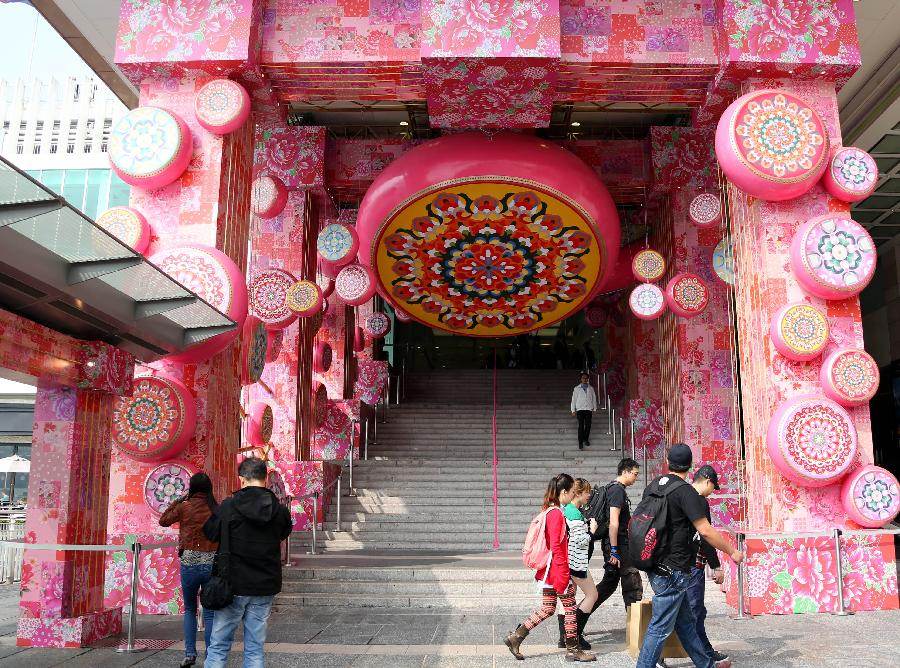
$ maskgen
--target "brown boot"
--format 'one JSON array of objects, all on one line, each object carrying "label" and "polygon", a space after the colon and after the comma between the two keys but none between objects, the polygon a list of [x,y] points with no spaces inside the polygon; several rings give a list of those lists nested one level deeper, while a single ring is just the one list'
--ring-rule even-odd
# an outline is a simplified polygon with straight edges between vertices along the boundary
[{"label": "brown boot", "polygon": [[524,660],[524,656],[520,651],[520,645],[529,634],[529,630],[523,625],[519,625],[516,630],[509,635],[505,640],[505,643],[514,657],[518,660]]},{"label": "brown boot", "polygon": [[581,649],[577,638],[570,638],[566,637],[566,649],[567,649],[565,657],[566,661],[575,662],[592,662],[597,660],[597,658],[594,654]]}]

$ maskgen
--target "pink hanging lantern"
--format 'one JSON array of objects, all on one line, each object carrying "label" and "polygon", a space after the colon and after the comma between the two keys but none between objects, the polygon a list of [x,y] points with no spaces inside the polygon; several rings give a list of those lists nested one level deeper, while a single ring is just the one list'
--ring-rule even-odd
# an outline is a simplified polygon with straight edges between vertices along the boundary
[{"label": "pink hanging lantern", "polygon": [[285,301],[288,308],[301,317],[309,317],[321,311],[323,303],[322,291],[314,281],[302,280],[293,284],[287,291]]},{"label": "pink hanging lantern", "polygon": [[709,291],[704,281],[698,275],[685,272],[674,276],[666,286],[666,303],[672,312],[682,317],[693,317],[703,312],[708,304],[709,300]]},{"label": "pink hanging lantern", "polygon": [[322,292],[323,297],[326,298],[332,294],[334,290],[334,279],[323,274],[319,274],[316,279],[316,282],[319,286]]},{"label": "pink hanging lantern", "polygon": [[108,155],[112,169],[125,183],[144,189],[158,189],[170,184],[180,177],[189,165],[192,154],[192,137],[189,127],[177,114],[162,108],[151,106],[142,106],[127,112],[113,127],[110,134]]},{"label": "pink hanging lantern", "polygon": [[254,179],[252,185],[252,210],[254,214],[263,219],[269,219],[278,216],[285,208],[288,198],[288,191],[281,179],[272,175],[261,175]]},{"label": "pink hanging lantern", "polygon": [[178,379],[159,374],[135,378],[132,396],[117,398],[112,419],[112,432],[113,442],[122,453],[136,460],[148,462],[158,462],[177,457],[185,448],[195,433],[196,421],[196,409],[193,395]]},{"label": "pink hanging lantern", "polygon": [[863,527],[875,529],[887,526],[900,512],[900,486],[896,477],[886,469],[873,465],[865,465],[847,475],[842,483],[840,495],[843,506],[851,520]]},{"label": "pink hanging lantern", "polygon": [[827,168],[822,178],[822,183],[828,193],[840,200],[851,203],[860,201],[870,196],[876,187],[879,171],[876,163],[870,154],[855,147],[839,147],[833,152]]},{"label": "pink hanging lantern", "polygon": [[254,446],[266,446],[271,440],[274,427],[274,415],[272,407],[267,402],[257,401],[252,404],[247,414],[247,428],[246,432],[248,442]]},{"label": "pink hanging lantern", "polygon": [[641,282],[654,282],[661,279],[665,275],[666,269],[666,262],[664,257],[659,252],[652,249],[644,249],[635,254],[632,263],[632,272],[635,279]]},{"label": "pink hanging lantern", "polygon": [[316,428],[321,427],[324,423],[327,417],[328,407],[328,395],[326,386],[320,382],[315,382],[313,388],[313,423]]},{"label": "pink hanging lantern", "polygon": [[110,208],[101,214],[96,220],[97,225],[104,229],[130,248],[143,255],[148,249],[151,241],[152,233],[151,227],[144,216],[134,208],[122,206]]},{"label": "pink hanging lantern", "polygon": [[214,135],[226,135],[242,127],[249,117],[251,106],[251,99],[245,88],[237,82],[227,79],[215,79],[203,85],[196,93],[194,105],[195,115],[199,124]]},{"label": "pink hanging lantern", "polygon": [[298,314],[290,309],[287,303],[287,294],[291,287],[297,282],[293,275],[282,269],[275,268],[259,271],[253,278],[248,287],[250,309],[252,313],[265,323],[268,329],[273,330],[285,328],[297,319]]},{"label": "pink hanging lantern", "polygon": [[167,462],[152,469],[145,478],[143,489],[144,502],[155,515],[160,516],[176,501],[184,497],[188,494],[190,478],[197,472],[197,468],[192,464],[184,461]]},{"label": "pink hanging lantern", "polygon": [[255,316],[250,315],[246,318],[243,328],[241,351],[241,384],[246,386],[259,382],[265,367],[268,344],[268,332],[264,322]]},{"label": "pink hanging lantern", "polygon": [[353,346],[354,352],[360,352],[364,350],[366,346],[365,330],[361,327],[357,326],[354,330],[354,335]]},{"label": "pink hanging lantern", "polygon": [[284,334],[283,330],[270,330],[269,332],[267,349],[266,354],[266,362],[269,363],[274,362],[278,357],[282,349],[284,338]]},{"label": "pink hanging lantern", "polygon": [[774,465],[785,478],[803,487],[821,487],[835,483],[843,477],[854,463],[858,451],[857,431],[849,414],[843,407],[824,397],[806,396],[785,401],[776,411],[769,424],[767,435],[767,449]]},{"label": "pink hanging lantern", "polygon": [[835,213],[815,217],[804,224],[798,229],[791,243],[791,267],[797,280],[805,291],[820,298],[834,300],[844,299],[858,295],[868,284],[874,275],[877,257],[876,249],[872,238],[864,228],[845,214]]},{"label": "pink hanging lantern", "polygon": [[770,324],[770,337],[773,344],[780,354],[793,361],[809,361],[821,355],[829,341],[829,327],[827,319],[823,311],[809,304],[801,302],[783,306],[775,315]]},{"label": "pink hanging lantern", "polygon": [[365,303],[375,295],[375,279],[373,271],[369,267],[355,263],[343,267],[335,280],[335,293],[344,302],[353,306],[359,306]]},{"label": "pink hanging lantern", "polygon": [[355,260],[359,246],[359,237],[354,227],[347,224],[334,222],[327,225],[319,232],[317,239],[317,249],[320,259],[334,267],[342,267]]},{"label": "pink hanging lantern", "polygon": [[391,321],[388,315],[380,311],[376,311],[366,317],[364,324],[364,328],[367,334],[373,338],[379,339],[384,337],[390,332],[391,326]]},{"label": "pink hanging lantern", "polygon": [[689,216],[691,220],[696,226],[705,228],[718,225],[721,220],[722,212],[722,207],[720,199],[718,195],[711,193],[703,193],[694,197],[689,206]]},{"label": "pink hanging lantern", "polygon": [[585,323],[590,327],[597,329],[604,327],[608,320],[608,313],[605,307],[594,305],[589,305],[585,310]]},{"label": "pink hanging lantern", "polygon": [[640,319],[645,320],[652,320],[657,318],[665,312],[666,304],[666,299],[662,290],[656,285],[652,283],[643,283],[634,288],[629,297],[629,305],[633,314]]},{"label": "pink hanging lantern", "polygon": [[331,368],[333,354],[331,346],[327,343],[323,341],[317,341],[314,346],[313,353],[313,370],[320,374],[325,373]]},{"label": "pink hanging lantern", "polygon": [[841,348],[830,353],[826,358],[820,370],[820,381],[824,394],[835,402],[847,407],[867,404],[878,391],[880,374],[878,364],[865,350],[854,348]]}]

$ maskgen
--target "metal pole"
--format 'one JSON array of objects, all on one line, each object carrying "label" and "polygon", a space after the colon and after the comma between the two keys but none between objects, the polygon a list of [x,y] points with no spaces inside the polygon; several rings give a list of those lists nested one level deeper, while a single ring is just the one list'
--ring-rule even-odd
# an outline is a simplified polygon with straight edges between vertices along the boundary
[{"label": "metal pole", "polygon": [[625,456],[625,451],[624,428],[624,419],[621,415],[619,418],[619,438],[622,458],[626,457]]},{"label": "metal pole", "polygon": [[368,452],[369,430],[369,419],[367,415],[364,422],[365,423],[364,438],[364,458],[367,462],[368,458]]},{"label": "metal pole", "polygon": [[630,430],[631,452],[631,457],[634,461],[636,457],[635,429],[635,424],[634,420],[630,420]]},{"label": "metal pole", "polygon": [[838,599],[839,609],[833,614],[836,616],[848,616],[854,613],[846,609],[843,581],[842,552],[840,540],[841,533],[840,529],[836,527],[833,531],[833,536],[835,543],[835,548],[837,575]]},{"label": "metal pole", "polygon": [[128,620],[127,637],[127,642],[126,646],[117,648],[116,652],[121,653],[133,653],[145,651],[147,648],[142,644],[135,644],[135,638],[137,619],[137,599],[139,583],[139,560],[141,548],[139,541],[135,541],[131,546],[133,555],[131,584],[130,599],[130,608]]},{"label": "metal pole", "polygon": [[615,408],[610,410],[611,420],[611,424],[612,446],[610,449],[611,452],[618,450],[616,428]]},{"label": "metal pole", "polygon": [[315,555],[316,553],[317,529],[318,500],[319,493],[317,491],[313,496],[312,531],[312,538],[310,554]]},{"label": "metal pole", "polygon": [[339,475],[337,481],[337,499],[336,522],[336,531],[341,531],[341,508],[342,486],[342,475]]},{"label": "metal pole", "polygon": [[608,411],[610,408],[610,403],[607,388],[607,377],[605,371],[602,376],[603,380],[604,409]]},{"label": "metal pole", "polygon": [[[744,584],[745,578],[745,563],[743,560],[737,566],[738,609],[736,614],[731,617],[735,620],[747,620],[753,617],[746,611],[745,604],[745,588]],[[737,533],[737,546],[739,551],[744,552],[745,536],[743,533]]]},{"label": "metal pole", "polygon": [[378,441],[377,440],[377,423],[378,425],[377,408],[378,405],[377,402],[374,408],[373,431],[373,438],[372,443],[377,445]]},{"label": "metal pole", "polygon": [[645,489],[648,485],[649,476],[648,469],[648,464],[647,445],[645,441],[643,448],[643,462],[644,484]]},{"label": "metal pole", "polygon": [[[608,435],[613,434],[613,423],[615,410],[612,406],[607,406],[608,424],[607,433]],[[608,402],[608,396],[607,399]]]}]

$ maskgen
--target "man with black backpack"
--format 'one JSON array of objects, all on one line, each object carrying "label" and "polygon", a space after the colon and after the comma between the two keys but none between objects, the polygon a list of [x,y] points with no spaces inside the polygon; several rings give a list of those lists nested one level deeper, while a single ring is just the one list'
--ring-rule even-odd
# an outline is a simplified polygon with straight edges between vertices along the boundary
[{"label": "man with black backpack", "polygon": [[651,618],[635,668],[655,668],[665,642],[673,630],[697,668],[730,668],[731,662],[727,659],[716,661],[698,637],[695,618],[687,594],[692,569],[696,563],[697,549],[694,539],[695,532],[712,547],[728,554],[735,563],[740,563],[744,556],[711,526],[706,514],[706,504],[696,489],[685,480],[692,463],[692,452],[685,443],[671,446],[667,456],[670,473],[657,478],[647,488],[629,523],[629,557],[638,568],[647,572],[654,592]]}]

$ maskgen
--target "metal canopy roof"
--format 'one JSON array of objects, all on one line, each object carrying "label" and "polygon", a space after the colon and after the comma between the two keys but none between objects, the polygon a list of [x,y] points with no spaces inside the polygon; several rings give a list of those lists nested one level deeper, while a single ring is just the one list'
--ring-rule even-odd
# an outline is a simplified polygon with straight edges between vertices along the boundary
[{"label": "metal canopy roof", "polygon": [[97,225],[67,202],[4,159],[0,158],[0,307],[74,337],[89,340],[101,340],[130,352],[145,363],[179,351],[237,327],[236,323]]}]

